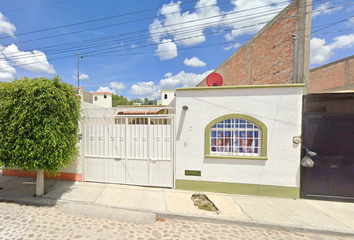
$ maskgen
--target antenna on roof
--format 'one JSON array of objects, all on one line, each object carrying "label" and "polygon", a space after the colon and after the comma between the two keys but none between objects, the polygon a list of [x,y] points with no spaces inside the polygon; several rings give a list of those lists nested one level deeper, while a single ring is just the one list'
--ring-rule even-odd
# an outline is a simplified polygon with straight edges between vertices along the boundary
[{"label": "antenna on roof", "polygon": [[208,75],[206,79],[206,82],[209,87],[214,86],[222,86],[223,82],[223,79],[221,75],[217,73],[212,73]]}]

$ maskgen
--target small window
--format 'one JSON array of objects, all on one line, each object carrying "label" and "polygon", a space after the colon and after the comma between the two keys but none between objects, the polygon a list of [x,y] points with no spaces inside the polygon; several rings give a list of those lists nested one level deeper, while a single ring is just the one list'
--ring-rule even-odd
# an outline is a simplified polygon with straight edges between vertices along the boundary
[{"label": "small window", "polygon": [[98,101],[98,97],[96,95],[94,98],[94,101]]},{"label": "small window", "polygon": [[167,99],[167,94],[164,94],[164,99]]},{"label": "small window", "polygon": [[107,94],[104,94],[104,98],[107,98]]},{"label": "small window", "polygon": [[249,158],[262,159],[266,160],[267,152],[267,128],[262,122],[248,115],[236,114],[230,114],[217,118],[208,124],[205,130],[206,143],[205,148],[205,153],[206,157],[229,158]]}]

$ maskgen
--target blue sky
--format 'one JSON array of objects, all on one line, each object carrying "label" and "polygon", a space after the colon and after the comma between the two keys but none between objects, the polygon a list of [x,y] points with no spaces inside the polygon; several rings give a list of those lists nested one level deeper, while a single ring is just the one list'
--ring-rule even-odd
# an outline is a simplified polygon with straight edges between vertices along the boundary
[{"label": "blue sky", "polygon": [[[138,97],[138,91],[141,97],[158,98],[160,89],[169,89],[195,86],[249,39],[291,1],[281,0],[189,0],[185,1],[145,0],[34,0],[30,1],[20,0],[5,1],[0,0],[0,81],[8,81],[25,76],[31,77],[59,75],[66,82],[77,85],[77,52],[84,57],[80,59],[80,84],[86,91],[108,91],[126,96],[131,99]],[[354,1],[344,0],[334,0],[330,1],[314,0],[313,9],[311,47],[311,68],[325,64],[354,54],[354,17]]]}]

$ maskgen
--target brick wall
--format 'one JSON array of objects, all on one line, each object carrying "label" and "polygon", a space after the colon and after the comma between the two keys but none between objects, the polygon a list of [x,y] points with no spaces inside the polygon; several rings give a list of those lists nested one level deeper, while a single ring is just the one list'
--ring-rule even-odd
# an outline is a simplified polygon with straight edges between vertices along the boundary
[{"label": "brick wall", "polygon": [[310,70],[310,74],[309,91],[310,93],[319,92],[324,92],[339,91],[351,89],[354,89],[354,56],[352,56],[315,68]]},{"label": "brick wall", "polygon": [[[293,83],[294,51],[294,43],[291,35],[295,33],[299,36],[305,31],[296,31],[299,29],[299,8],[298,4],[308,6],[312,2],[309,0],[295,0],[281,12],[254,36],[218,67],[213,71],[222,75],[224,80],[224,86],[247,85],[280,84],[289,84]],[[197,87],[207,86],[205,78]],[[296,82],[305,82],[302,79]],[[311,21],[305,24],[311,25]],[[305,51],[303,47],[299,51]],[[302,56],[307,55],[302,53]]]}]

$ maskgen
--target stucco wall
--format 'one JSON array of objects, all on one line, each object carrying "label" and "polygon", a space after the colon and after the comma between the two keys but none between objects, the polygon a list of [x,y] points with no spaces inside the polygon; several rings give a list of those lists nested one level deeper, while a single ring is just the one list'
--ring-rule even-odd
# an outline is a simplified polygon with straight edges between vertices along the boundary
[{"label": "stucco wall", "polygon": [[[93,99],[93,104],[98,105],[105,108],[111,108],[112,106],[112,95],[108,93],[94,93],[93,95],[92,93]],[[106,94],[107,98],[104,98],[104,94]],[[97,99],[99,100],[95,101],[95,97],[99,98]]]},{"label": "stucco wall", "polygon": [[[175,90],[162,90],[161,93],[161,105],[168,105],[172,102],[175,97],[174,94]],[[167,94],[167,99],[164,98],[165,94]]]},{"label": "stucco wall", "polygon": [[[178,89],[176,100],[176,150],[175,175],[177,180],[188,180],[222,182],[292,187],[299,187],[300,146],[292,143],[292,137],[301,135],[301,115],[303,86],[262,88],[249,86],[245,88],[220,89],[216,88],[198,88],[199,90],[190,90]],[[253,117],[264,123],[268,130],[268,160],[221,159],[204,157],[204,131],[208,123],[221,116],[234,113],[245,114]],[[201,170],[201,176],[185,176],[185,170]],[[188,106],[188,110],[182,110],[184,105]]]}]

